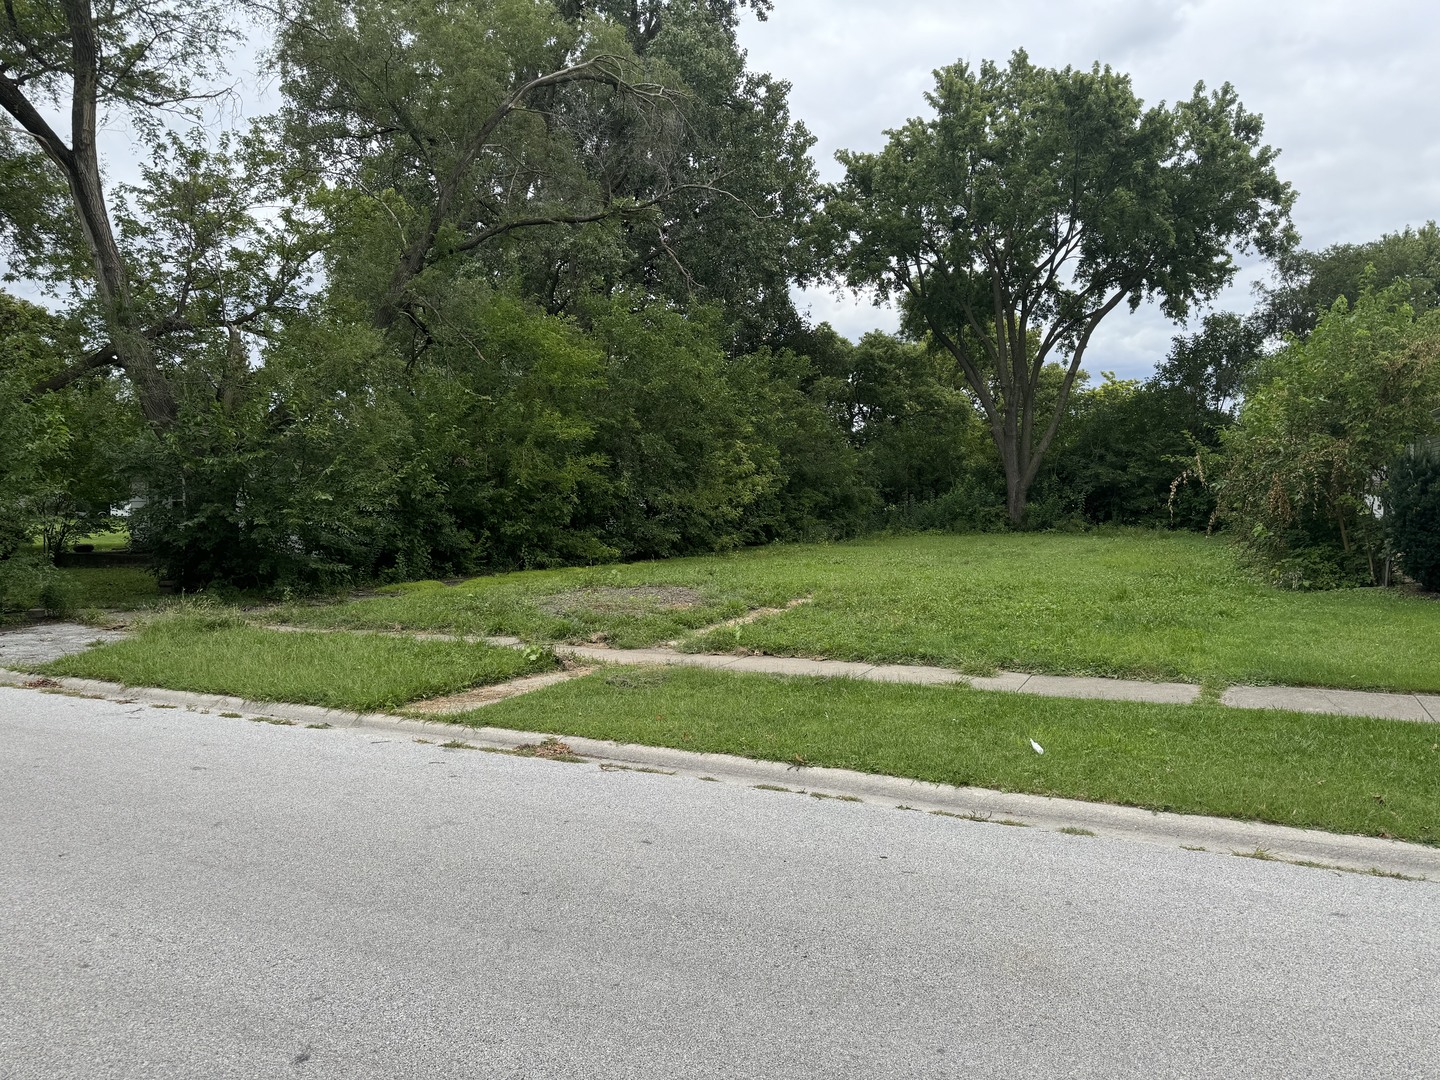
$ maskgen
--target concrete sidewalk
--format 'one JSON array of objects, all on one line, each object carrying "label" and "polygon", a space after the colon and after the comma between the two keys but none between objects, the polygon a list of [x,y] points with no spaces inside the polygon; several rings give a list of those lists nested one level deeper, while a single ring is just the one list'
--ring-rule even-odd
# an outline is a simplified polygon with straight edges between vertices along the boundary
[{"label": "concrete sidewalk", "polygon": [[[767,674],[849,678],[928,685],[960,684],[983,690],[1022,693],[1053,697],[1178,704],[1194,703],[1202,690],[1195,684],[1001,672],[992,677],[969,676],[946,668],[904,665],[874,665],[852,662],[763,656],[736,656],[684,653],[667,649],[621,649],[560,645],[554,649],[561,656],[593,662],[646,665],[682,665]],[[1262,708],[1426,722],[1440,722],[1440,696],[1295,687],[1262,687],[1234,686],[1223,693],[1220,703],[1236,708]],[[512,644],[511,639],[489,639],[495,644]]]},{"label": "concrete sidewalk", "polygon": [[[975,689],[1074,699],[1190,704],[1201,698],[1201,687],[1194,684],[1091,677],[1045,675],[1001,671],[990,677],[972,676],[942,667],[767,656],[688,653],[665,647],[627,649],[563,644],[552,646],[556,655],[581,662],[638,665],[674,665],[773,675],[842,678],[917,685],[965,685]],[[1221,695],[1220,704],[1233,707],[1269,709],[1433,723],[1440,722],[1440,695],[1359,691],[1325,688],[1232,686]],[[25,665],[42,663],[123,637],[127,635],[68,624],[49,624],[0,634],[0,669],[7,660]],[[335,631],[276,625],[265,628],[285,632],[372,633],[423,640],[462,641],[517,648],[530,644],[513,637],[481,637],[427,632],[373,631]]]}]

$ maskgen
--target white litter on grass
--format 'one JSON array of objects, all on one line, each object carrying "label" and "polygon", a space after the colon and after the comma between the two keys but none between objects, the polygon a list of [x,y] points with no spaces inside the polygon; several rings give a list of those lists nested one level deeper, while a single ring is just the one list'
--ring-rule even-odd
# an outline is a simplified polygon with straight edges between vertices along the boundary
[{"label": "white litter on grass", "polygon": [[1037,754],[1043,755],[1045,752],[1044,748],[1034,740],[1030,739],[1030,745]]}]

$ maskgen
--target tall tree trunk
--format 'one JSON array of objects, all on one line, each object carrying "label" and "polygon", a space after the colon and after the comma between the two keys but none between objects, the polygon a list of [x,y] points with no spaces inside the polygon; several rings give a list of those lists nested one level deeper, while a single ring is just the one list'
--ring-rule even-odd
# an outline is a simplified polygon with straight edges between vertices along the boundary
[{"label": "tall tree trunk", "polygon": [[170,430],[176,422],[178,411],[173,390],[155,357],[152,335],[141,326],[131,295],[126,263],[116,241],[103,192],[96,145],[101,54],[90,0],[63,0],[70,48],[71,100],[69,145],[25,94],[22,83],[0,72],[0,105],[39,145],[66,178],[74,208],[95,267],[97,296],[110,341],[60,374],[36,384],[37,393],[58,389],[88,372],[116,365],[128,375],[146,420],[157,431]]},{"label": "tall tree trunk", "polygon": [[1019,478],[1007,476],[1007,514],[1012,527],[1018,528],[1023,525],[1028,502],[1028,485],[1023,484]]},{"label": "tall tree trunk", "polygon": [[1023,523],[1027,505],[1029,482],[1025,476],[1025,471],[1020,462],[1018,444],[1012,439],[1008,439],[997,447],[1000,451],[1007,489],[1007,516],[1012,527],[1019,528]]},{"label": "tall tree trunk", "polygon": [[178,412],[173,391],[156,361],[152,343],[138,323],[132,301],[126,264],[116,241],[105,201],[98,162],[97,132],[100,55],[89,0],[68,0],[65,7],[72,45],[74,79],[71,106],[71,147],[51,148],[44,137],[40,139],[67,177],[77,215],[96,267],[99,298],[116,359],[133,384],[146,421],[159,432],[174,427]]}]

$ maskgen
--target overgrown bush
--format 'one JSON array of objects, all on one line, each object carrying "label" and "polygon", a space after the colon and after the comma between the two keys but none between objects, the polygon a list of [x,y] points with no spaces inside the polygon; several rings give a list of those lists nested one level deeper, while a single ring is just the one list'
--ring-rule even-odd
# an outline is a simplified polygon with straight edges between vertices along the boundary
[{"label": "overgrown bush", "polygon": [[1228,462],[1219,486],[1221,514],[1236,536],[1276,583],[1309,589],[1380,582],[1386,530],[1378,511],[1387,467],[1410,445],[1429,434],[1440,393],[1440,322],[1434,313],[1418,321],[1405,299],[1409,291],[1403,284],[1385,291],[1363,293],[1353,309],[1341,297],[1304,342],[1296,341],[1266,362],[1233,427],[1222,439]]},{"label": "overgrown bush", "polygon": [[409,359],[375,332],[342,316],[298,323],[273,335],[262,366],[248,372],[235,392],[216,396],[210,380],[197,379],[184,396],[180,423],[161,439],[149,434],[134,441],[134,475],[145,504],[135,512],[131,534],[153,554],[163,574],[192,589],[220,582],[245,589],[332,588],[360,581],[444,577],[483,568],[534,568],[708,552],[777,539],[819,539],[856,532],[873,499],[842,429],[806,386],[810,362],[787,351],[730,357],[721,346],[724,326],[701,310],[687,315],[642,297],[595,298],[575,320],[478,286],[451,292],[429,343]]},{"label": "overgrown bush", "polygon": [[1046,499],[1071,508],[1077,517],[1091,524],[1128,524],[1205,530],[1214,514],[1214,496],[1201,485],[1176,485],[1176,480],[1197,452],[1216,444],[1224,414],[1201,407],[1183,389],[1152,381],[1117,380],[1107,372],[1101,385],[1083,388],[1071,398],[1071,416],[1032,495],[1032,505]]},{"label": "overgrown bush", "polygon": [[935,531],[940,532],[987,532],[1002,531],[1009,528],[1003,487],[992,478],[987,484],[975,477],[968,477],[949,491],[931,499],[919,500],[909,499],[886,506],[875,517],[876,528],[889,532]]},{"label": "overgrown bush", "polygon": [[1432,446],[1414,451],[1401,458],[1391,469],[1386,492],[1386,522],[1392,549],[1397,553],[1402,571],[1428,590],[1440,592],[1440,446]]},{"label": "overgrown bush", "polygon": [[142,502],[130,521],[135,543],[151,553],[160,572],[188,589],[220,582],[239,588],[330,588],[380,576],[422,576],[468,546],[469,537],[457,536],[452,520],[436,509],[436,482],[412,421],[387,382],[400,367],[366,331],[323,323],[304,325],[278,336],[263,365],[222,401],[202,381],[188,388],[177,427],[161,439],[146,433],[133,444],[132,470]]}]

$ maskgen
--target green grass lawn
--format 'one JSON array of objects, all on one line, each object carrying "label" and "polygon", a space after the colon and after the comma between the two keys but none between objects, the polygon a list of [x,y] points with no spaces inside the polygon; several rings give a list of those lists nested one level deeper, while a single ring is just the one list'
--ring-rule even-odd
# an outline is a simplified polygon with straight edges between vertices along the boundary
[{"label": "green grass lawn", "polygon": [[90,545],[95,551],[104,552],[128,550],[132,539],[127,529],[114,532],[106,533],[97,533],[74,538],[68,543],[72,550],[77,545]]},{"label": "green grass lawn", "polygon": [[[789,679],[698,669],[613,668],[468,714],[458,721],[851,769],[938,782],[1053,795],[1189,813],[1201,813],[1440,844],[1440,725],[1228,708],[1212,704],[1180,706],[1058,699],[947,687],[922,687],[843,680]],[[152,616],[133,640],[97,648],[36,669],[51,674],[358,710],[393,709],[411,702],[552,668],[551,655],[455,642],[419,641],[370,633],[285,633],[248,626],[237,613],[216,609]],[[1046,748],[1043,756],[1032,751],[1031,738]]]},{"label": "green grass lawn", "polygon": [[[1050,699],[949,687],[917,687],[843,680],[787,679],[695,669],[614,668],[476,711],[464,719],[474,724],[821,765],[937,782],[1229,817],[1440,844],[1440,726],[1198,705],[1178,706]],[[797,770],[795,787],[805,787],[804,770]],[[1045,747],[1043,756],[1032,751],[1031,738]]]},{"label": "green grass lawn", "polygon": [[[98,533],[69,538],[66,543],[66,550],[74,550],[76,545],[90,545],[96,552],[108,552],[128,550],[132,541],[128,530],[121,530],[116,532]],[[21,550],[36,555],[44,554],[43,544],[37,540],[23,546]]]},{"label": "green grass lawn", "polygon": [[[154,574],[144,569],[125,567],[87,567],[83,568],[60,568],[53,571],[58,577],[63,602],[54,609],[59,614],[83,613],[89,609],[128,611],[154,606],[162,600]],[[6,595],[6,609],[0,612],[0,622],[23,622],[28,609],[45,607],[38,576],[30,588],[19,587]]]},{"label": "green grass lawn", "polygon": [[[294,604],[268,610],[263,617],[277,622],[329,628],[427,630],[486,635],[515,635],[534,642],[583,641],[600,636],[618,647],[637,647],[675,639],[771,602],[783,604],[789,598],[784,585],[767,589],[765,583],[730,579],[727,561],[688,559],[669,562],[525,572],[473,579],[451,587],[434,580],[380,588],[378,594],[338,603]],[[678,585],[694,593],[682,598],[642,594],[597,597],[595,591]],[[681,598],[688,606],[673,606]]]},{"label": "green grass lawn", "polygon": [[[344,603],[282,608],[269,617],[314,626],[432,629],[518,635],[532,641],[581,640],[600,634],[617,646],[637,646],[691,635],[683,648],[888,662],[941,664],[980,674],[999,668],[1035,672],[1232,683],[1267,683],[1440,692],[1440,601],[1391,589],[1296,594],[1262,585],[1243,569],[1226,541],[1189,534],[1115,530],[1082,534],[1019,534],[905,537],[829,545],[779,545],[722,556],[485,577],[451,587],[427,582]],[[778,606],[805,595],[814,602],[749,625],[696,637],[693,631],[755,607]],[[623,590],[647,586],[693,589],[696,607],[665,609],[660,598],[595,597],[594,589]]]},{"label": "green grass lawn", "polygon": [[549,654],[527,656],[518,650],[452,642],[418,641],[364,634],[284,633],[240,625],[232,617],[183,615],[155,619],[133,640],[103,646],[36,669],[46,674],[95,678],[135,686],[158,687],[240,696],[253,700],[303,703],[360,711],[388,708],[553,668],[556,662]]},{"label": "green grass lawn", "polygon": [[154,605],[162,599],[155,574],[147,569],[128,567],[87,567],[83,568],[61,568],[57,571],[70,587],[74,605],[78,609],[95,608],[110,610],[133,610]]}]

